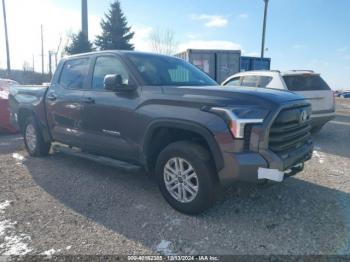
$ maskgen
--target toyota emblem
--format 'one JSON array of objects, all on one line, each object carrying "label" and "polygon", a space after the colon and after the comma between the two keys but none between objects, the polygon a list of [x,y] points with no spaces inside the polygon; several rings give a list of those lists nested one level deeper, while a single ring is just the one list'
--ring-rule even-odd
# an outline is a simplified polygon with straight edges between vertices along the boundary
[{"label": "toyota emblem", "polygon": [[302,111],[300,115],[299,122],[300,120],[300,123],[304,122],[308,119],[308,115],[306,111]]}]

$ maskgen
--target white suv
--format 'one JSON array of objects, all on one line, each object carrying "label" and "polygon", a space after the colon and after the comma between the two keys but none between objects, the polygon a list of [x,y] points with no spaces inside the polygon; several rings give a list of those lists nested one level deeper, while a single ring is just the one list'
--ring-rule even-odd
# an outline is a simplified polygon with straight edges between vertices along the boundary
[{"label": "white suv", "polygon": [[269,71],[250,71],[238,73],[225,80],[222,84],[224,86],[232,86],[251,87],[268,88],[289,90],[305,97],[312,105],[312,115],[311,117],[312,131],[316,132],[320,130],[322,126],[335,117],[335,105],[333,92],[324,80],[320,76],[320,75],[312,71],[300,70],[295,70],[283,72],[275,70]]}]

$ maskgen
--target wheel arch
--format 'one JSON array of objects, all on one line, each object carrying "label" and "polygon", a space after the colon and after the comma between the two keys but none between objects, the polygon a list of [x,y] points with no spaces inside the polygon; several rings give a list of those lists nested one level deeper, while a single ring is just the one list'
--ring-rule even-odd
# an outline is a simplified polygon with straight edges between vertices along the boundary
[{"label": "wheel arch", "polygon": [[33,117],[36,118],[34,111],[28,108],[24,107],[25,108],[20,108],[18,111],[18,125],[21,132],[24,132],[24,130],[26,122],[29,117]]},{"label": "wheel arch", "polygon": [[143,157],[143,161],[145,164],[147,169],[150,170],[152,166],[149,152],[150,154],[152,147],[152,142],[156,135],[159,130],[164,129],[172,130],[176,131],[177,130],[181,132],[186,132],[194,134],[203,139],[207,145],[209,151],[214,161],[216,171],[220,171],[224,166],[224,162],[219,145],[218,144],[210,130],[203,126],[199,124],[184,120],[179,120],[175,119],[173,120],[167,119],[165,120],[157,120],[151,123],[146,130],[143,145],[143,149],[142,153]]},{"label": "wheel arch", "polygon": [[23,133],[26,122],[29,117],[33,117],[39,126],[41,134],[45,142],[50,142],[51,140],[51,138],[48,132],[47,128],[40,119],[36,113],[32,108],[24,107],[23,107],[18,110],[18,122],[19,130]]}]

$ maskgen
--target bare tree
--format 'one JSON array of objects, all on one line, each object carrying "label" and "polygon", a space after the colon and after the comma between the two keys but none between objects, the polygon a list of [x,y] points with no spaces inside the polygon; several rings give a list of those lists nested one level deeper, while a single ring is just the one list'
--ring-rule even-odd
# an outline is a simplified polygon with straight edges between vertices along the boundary
[{"label": "bare tree", "polygon": [[173,31],[168,29],[164,30],[157,28],[157,29],[153,31],[150,35],[151,49],[156,53],[167,55],[173,55],[176,53],[178,44],[175,38],[175,35]]}]

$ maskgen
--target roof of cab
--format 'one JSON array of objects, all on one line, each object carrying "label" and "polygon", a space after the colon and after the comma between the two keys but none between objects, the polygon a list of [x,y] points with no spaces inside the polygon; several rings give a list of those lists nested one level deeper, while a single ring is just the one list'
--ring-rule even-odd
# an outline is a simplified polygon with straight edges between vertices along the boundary
[{"label": "roof of cab", "polygon": [[[166,55],[147,52],[134,51],[124,50],[107,50],[105,51],[97,51],[85,53],[77,54],[64,57],[63,59],[66,60],[83,57],[86,57],[94,55],[105,54],[110,54],[112,53],[120,55],[134,54],[145,55],[164,56]],[[176,58],[175,56],[174,58]]]},{"label": "roof of cab", "polygon": [[312,70],[291,70],[282,72],[281,73],[282,76],[295,75],[318,75],[320,74],[316,73]]},{"label": "roof of cab", "polygon": [[[303,75],[307,74],[312,75],[320,75],[311,70],[294,70],[282,71],[282,72],[278,70],[254,70],[252,71],[248,71],[240,72],[234,75],[235,77],[238,76],[251,75],[266,76],[270,76],[275,74],[279,74],[283,76],[294,75]],[[232,78],[231,76],[230,78]]]}]

